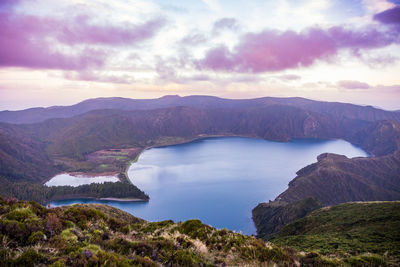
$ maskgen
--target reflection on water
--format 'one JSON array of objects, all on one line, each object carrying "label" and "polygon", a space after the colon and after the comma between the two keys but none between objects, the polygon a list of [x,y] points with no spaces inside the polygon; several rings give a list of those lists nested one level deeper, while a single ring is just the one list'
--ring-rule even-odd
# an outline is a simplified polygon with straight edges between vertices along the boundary
[{"label": "reflection on water", "polygon": [[[198,218],[204,222],[218,228],[227,228],[249,234],[255,234],[255,229],[251,217],[251,209],[261,202],[272,200],[287,188],[287,183],[296,176],[295,172],[301,168],[315,161],[318,155],[325,152],[343,154],[349,157],[366,156],[365,152],[349,143],[342,140],[325,140],[305,139],[282,143],[256,139],[233,137],[213,138],[201,140],[186,144],[152,149],[145,151],[140,157],[137,163],[133,164],[128,171],[128,175],[131,181],[150,196],[150,202],[143,203],[101,202],[110,204],[129,212],[136,216],[152,221],[171,219],[177,221]],[[61,201],[52,203],[58,205],[69,204],[75,201]]]},{"label": "reflection on water", "polygon": [[68,185],[76,187],[77,186],[86,184],[97,183],[112,182],[116,182],[120,180],[115,176],[102,176],[90,177],[79,175],[74,176],[70,174],[66,173],[62,173],[57,175],[47,182],[46,181],[45,185],[50,186],[61,186]]}]

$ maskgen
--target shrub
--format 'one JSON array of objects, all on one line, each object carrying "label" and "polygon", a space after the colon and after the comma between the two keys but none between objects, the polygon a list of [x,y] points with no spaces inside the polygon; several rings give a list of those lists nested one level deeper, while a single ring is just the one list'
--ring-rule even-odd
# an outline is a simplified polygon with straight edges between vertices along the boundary
[{"label": "shrub", "polygon": [[59,218],[58,218],[56,214],[52,213],[48,213],[46,219],[46,227],[47,229],[50,233],[53,236],[60,232],[62,228],[62,225]]},{"label": "shrub", "polygon": [[29,249],[26,251],[18,257],[15,261],[15,265],[18,266],[36,266],[37,264],[44,263],[46,262],[46,258],[42,255],[38,253],[32,249]]},{"label": "shrub", "polygon": [[[154,233],[156,230],[167,227],[170,225],[171,225],[175,223],[171,220],[164,220],[166,221],[155,222],[151,222],[146,224],[141,230],[142,232],[149,233]],[[137,226],[137,224],[136,224],[132,226]]]},{"label": "shrub", "polygon": [[126,221],[124,221],[110,217],[108,221],[110,229],[114,230],[112,231],[116,231],[120,232],[125,233],[129,232],[129,227],[127,228],[125,227],[129,225],[128,224]]},{"label": "shrub", "polygon": [[32,211],[30,208],[17,208],[17,209],[10,211],[5,217],[10,220],[14,220],[19,222],[23,222],[27,219],[32,217],[36,217],[36,216]]},{"label": "shrub", "polygon": [[41,205],[36,202],[32,201],[28,202],[32,211],[38,216],[40,217],[44,217],[47,213],[48,211],[45,207]]},{"label": "shrub", "polygon": [[11,264],[10,257],[10,253],[8,249],[0,248],[0,266],[10,266]]},{"label": "shrub", "polygon": [[38,231],[34,232],[29,236],[28,241],[29,244],[34,245],[44,240],[45,236],[43,232],[41,231]]},{"label": "shrub", "polygon": [[78,240],[78,236],[73,233],[72,233],[70,229],[66,229],[61,232],[61,237],[66,241],[70,243],[75,242],[79,241]]},{"label": "shrub", "polygon": [[89,236],[89,241],[90,243],[101,244],[103,241],[103,234],[105,233],[99,230],[94,230],[93,232],[92,230],[90,237]]},{"label": "shrub", "polygon": [[187,250],[177,250],[173,257],[172,258],[172,263],[178,266],[200,266],[206,263],[206,262],[197,255],[191,251]]},{"label": "shrub", "polygon": [[373,254],[364,254],[366,255],[354,256],[344,259],[344,261],[352,266],[387,266],[387,264],[386,262],[381,256]]},{"label": "shrub", "polygon": [[208,236],[208,235],[211,231],[211,227],[207,226],[208,225],[203,225],[201,221],[196,219],[192,219],[194,220],[188,220],[183,223],[182,224],[179,230],[180,232],[189,236],[195,239],[197,238],[201,240],[206,240]]},{"label": "shrub", "polygon": [[25,224],[17,221],[11,220],[0,220],[0,232],[5,235],[9,237],[10,239],[18,242],[19,243],[24,244],[30,235],[30,233],[27,228]]},{"label": "shrub", "polygon": [[109,240],[105,243],[105,247],[110,250],[112,250],[118,253],[120,253],[126,255],[131,253],[133,249],[133,245],[132,242],[130,242],[124,239],[120,238],[115,238],[117,239]]},{"label": "shrub", "polygon": [[322,256],[319,254],[315,252],[311,252],[313,253],[308,253],[305,257],[301,258],[300,262],[302,266],[312,266],[321,267],[330,266],[334,267],[335,266],[339,266],[340,264],[338,261],[332,260]]},{"label": "shrub", "polygon": [[282,250],[281,248],[273,246],[272,248],[267,246],[262,240],[258,239],[253,239],[249,246],[240,247],[240,251],[243,258],[257,260],[263,262],[276,262],[274,263],[288,262],[290,259],[289,255]]}]

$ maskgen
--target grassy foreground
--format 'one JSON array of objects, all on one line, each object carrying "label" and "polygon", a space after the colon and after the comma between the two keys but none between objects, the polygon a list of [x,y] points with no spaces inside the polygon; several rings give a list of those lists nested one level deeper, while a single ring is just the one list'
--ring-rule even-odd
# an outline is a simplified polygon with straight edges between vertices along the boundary
[{"label": "grassy foreground", "polygon": [[[347,254],[353,249],[353,245],[343,248],[346,252],[329,255],[325,252],[333,252],[332,247],[321,247],[329,242],[322,234],[320,239],[300,241],[296,239],[285,241],[283,231],[274,244],[252,237],[232,232],[225,229],[219,230],[203,224],[198,220],[191,220],[181,223],[174,223],[173,221],[147,222],[113,207],[97,204],[84,204],[48,209],[34,202],[26,202],[0,198],[0,266],[378,266],[395,265],[394,261],[388,258],[399,252],[395,247],[398,237],[397,217],[382,217],[382,221],[391,233],[391,237],[381,237],[388,240],[392,238],[393,242],[382,241],[376,244],[376,254],[362,254],[355,256]],[[356,228],[346,224],[347,230],[352,229],[361,235],[370,236],[372,244],[376,229]],[[289,231],[293,223],[284,228],[287,237],[293,233]],[[370,250],[369,245],[361,246],[360,254],[364,249]],[[327,209],[312,213],[315,216],[328,210]],[[394,212],[390,209],[383,212],[387,215]],[[285,245],[292,245],[300,250],[293,249]],[[390,250],[390,255],[383,253],[386,249]],[[319,228],[316,222],[311,228]],[[355,214],[345,213],[350,217]],[[299,225],[300,220],[293,224]],[[360,245],[366,240],[360,240]],[[329,210],[336,210],[335,206]],[[333,231],[340,231],[339,227]]]},{"label": "grassy foreground", "polygon": [[88,205],[76,205],[51,209],[46,208],[34,202],[20,202],[13,199],[4,200],[0,198],[0,266],[151,266],[258,266],[269,263],[277,263],[281,265],[292,265],[297,258],[291,250],[281,248],[252,237],[239,234],[226,230],[218,230],[203,224],[198,220],[190,220],[183,223],[175,223],[171,221],[166,221],[151,223],[137,218],[129,214],[109,206],[96,204]]}]

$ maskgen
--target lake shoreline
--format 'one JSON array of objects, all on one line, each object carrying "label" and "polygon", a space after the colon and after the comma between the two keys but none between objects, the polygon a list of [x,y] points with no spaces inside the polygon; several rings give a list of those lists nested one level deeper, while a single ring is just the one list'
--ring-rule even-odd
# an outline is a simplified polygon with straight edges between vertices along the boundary
[{"label": "lake shoreline", "polygon": [[150,199],[131,198],[122,198],[110,197],[106,197],[102,198],[102,197],[99,198],[95,197],[76,196],[72,197],[56,198],[55,198],[47,202],[50,203],[53,201],[58,201],[77,200],[86,200],[103,201],[122,202],[148,202],[149,200]]},{"label": "lake shoreline", "polygon": [[97,198],[96,200],[106,201],[110,201],[125,202],[147,202],[150,200],[146,200],[138,198],[119,198],[109,197],[107,198]]},{"label": "lake shoreline", "polygon": [[[75,203],[102,203],[117,207],[147,220],[156,221],[170,219],[178,221],[193,218],[198,218],[205,222],[218,228],[226,228],[250,234],[256,234],[256,228],[251,217],[251,210],[258,203],[267,199],[273,199],[286,189],[298,169],[316,161],[317,156],[328,151],[335,153],[344,153],[350,157],[366,155],[363,153],[347,154],[347,151],[357,150],[354,146],[343,140],[337,140],[306,138],[307,140],[292,140],[288,142],[279,142],[239,136],[207,136],[193,138],[179,139],[164,139],[157,144],[149,144],[138,153],[127,170],[131,182],[153,197],[151,201],[140,204],[141,200],[113,198],[113,191],[105,198],[91,198],[82,195],[86,200],[74,197],[68,201],[52,202],[56,205],[67,205]],[[136,162],[138,167],[142,164],[148,166],[151,176],[146,176],[145,173],[135,172]],[[243,158],[243,150],[254,156]],[[146,151],[154,156],[141,155]],[[158,177],[159,173],[163,173],[163,178]],[[291,169],[288,167],[286,162],[290,162]],[[146,172],[146,168],[139,169]],[[152,150],[150,148],[161,148]]]},{"label": "lake shoreline", "polygon": [[[56,176],[62,174],[69,174],[73,176],[77,177],[77,175],[86,177],[88,178],[100,176],[115,176],[122,182],[126,182],[134,184],[128,175],[128,171],[132,164],[136,163],[141,155],[143,153],[147,150],[154,148],[160,148],[164,147],[180,145],[207,139],[212,138],[237,137],[256,139],[259,139],[273,142],[284,143],[290,142],[294,140],[308,139],[310,138],[294,138],[287,140],[272,140],[253,135],[242,135],[226,134],[212,135],[200,134],[200,135],[186,139],[178,141],[173,141],[167,142],[160,144],[156,144],[140,148],[138,153],[134,159],[130,161],[125,165],[124,172],[105,172],[101,173],[89,172],[70,172],[72,173],[64,172],[60,173],[46,180],[43,184],[47,183],[49,181]],[[360,145],[354,144],[347,140],[339,138],[315,138],[322,140],[342,140],[348,142],[357,147],[364,149]],[[370,151],[364,150],[368,153],[367,157],[372,157],[374,156]],[[120,176],[124,176],[121,178]]]},{"label": "lake shoreline", "polygon": [[[194,142],[211,138],[237,137],[256,139],[266,140],[260,137],[248,135],[235,135],[231,134],[213,135],[204,135],[200,134],[200,135],[185,140],[181,140],[181,141],[162,144],[157,144],[145,147],[141,150],[135,158],[127,164],[126,168],[124,173],[120,173],[123,175],[128,179],[131,184],[134,184],[131,180],[128,175],[128,171],[130,168],[132,164],[136,163],[139,159],[139,158],[144,152],[153,148],[160,148],[179,145],[188,144]],[[285,141],[268,140],[268,141],[277,142],[290,142],[290,140],[286,141]]]},{"label": "lake shoreline", "polygon": [[210,135],[200,134],[200,135],[181,141],[162,144],[157,144],[145,147],[141,150],[135,158],[127,164],[124,174],[132,184],[133,184],[128,175],[128,171],[132,164],[137,162],[142,153],[143,153],[147,150],[154,148],[159,148],[179,145],[186,144],[202,140],[213,138],[236,137],[256,139],[264,140],[272,142],[286,143],[297,140],[307,139],[330,140],[342,140],[348,142],[356,147],[363,149],[367,152],[367,157],[375,157],[370,151],[366,150],[357,144],[353,144],[348,140],[340,138],[293,138],[286,140],[276,140],[266,139],[258,136],[252,135],[240,135],[228,134]]}]

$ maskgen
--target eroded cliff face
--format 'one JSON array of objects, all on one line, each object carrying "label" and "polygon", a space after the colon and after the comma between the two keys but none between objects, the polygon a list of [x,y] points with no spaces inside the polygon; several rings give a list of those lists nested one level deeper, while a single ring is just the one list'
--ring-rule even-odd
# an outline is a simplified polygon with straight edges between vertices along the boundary
[{"label": "eroded cliff face", "polygon": [[282,227],[298,218],[302,218],[312,211],[323,206],[317,199],[312,197],[310,198],[305,198],[299,201],[294,202],[289,204],[289,203],[282,201],[273,201],[269,203],[261,203],[253,209],[253,220],[257,228],[258,236],[265,239],[269,239],[275,235]]}]

